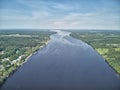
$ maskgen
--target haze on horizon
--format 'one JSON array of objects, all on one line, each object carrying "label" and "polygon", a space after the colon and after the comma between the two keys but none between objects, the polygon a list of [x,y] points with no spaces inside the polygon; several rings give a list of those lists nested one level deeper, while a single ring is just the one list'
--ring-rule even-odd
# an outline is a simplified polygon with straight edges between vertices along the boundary
[{"label": "haze on horizon", "polygon": [[120,0],[0,0],[0,29],[11,29],[15,28],[18,29],[25,28],[34,29],[32,28],[39,29],[107,29],[120,30]]}]

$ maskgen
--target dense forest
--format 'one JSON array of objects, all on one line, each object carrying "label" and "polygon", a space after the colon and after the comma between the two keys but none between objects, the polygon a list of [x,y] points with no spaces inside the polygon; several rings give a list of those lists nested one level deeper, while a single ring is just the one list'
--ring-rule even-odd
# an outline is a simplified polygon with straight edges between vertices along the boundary
[{"label": "dense forest", "polygon": [[103,56],[109,65],[114,69],[115,69],[116,72],[120,74],[120,31],[108,30],[100,30],[96,31],[98,30],[89,31],[85,30],[87,31],[79,31],[75,30],[77,31],[72,31],[71,37],[72,36],[76,38],[80,39],[92,46],[99,54]]},{"label": "dense forest", "polygon": [[36,51],[40,49],[41,47],[47,43],[50,38],[49,36],[53,33],[49,31],[41,31],[43,30],[37,31],[32,31],[34,30],[29,31],[25,30],[21,31],[17,30],[0,30],[0,85],[2,84],[7,77],[11,74],[20,66],[25,62],[25,59]]}]

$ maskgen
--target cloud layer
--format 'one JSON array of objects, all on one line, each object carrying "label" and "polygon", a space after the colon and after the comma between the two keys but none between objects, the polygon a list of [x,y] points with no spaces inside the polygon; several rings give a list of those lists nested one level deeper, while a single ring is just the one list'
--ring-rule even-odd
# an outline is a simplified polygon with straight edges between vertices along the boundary
[{"label": "cloud layer", "polygon": [[119,7],[120,1],[118,0],[10,0],[1,0],[0,9],[0,28],[41,28],[48,29],[46,28],[55,29],[120,29],[120,5]]}]

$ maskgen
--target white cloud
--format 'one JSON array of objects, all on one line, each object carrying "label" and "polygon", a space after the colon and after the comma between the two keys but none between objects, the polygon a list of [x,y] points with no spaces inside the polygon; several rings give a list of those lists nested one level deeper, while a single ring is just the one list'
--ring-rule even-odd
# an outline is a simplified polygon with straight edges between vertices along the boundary
[{"label": "white cloud", "polygon": [[79,5],[75,3],[73,4],[74,3],[70,4],[57,3],[52,3],[51,6],[52,7],[56,9],[61,10],[67,11],[79,9]]},{"label": "white cloud", "polygon": [[[106,8],[104,11],[104,9],[102,10],[90,12],[80,12],[81,8],[80,9],[79,3],[68,3],[70,4],[64,3],[64,4],[56,2],[49,1],[49,3],[44,1],[39,0],[41,1],[34,0],[30,1],[31,0],[18,0],[19,2],[27,7],[29,7],[29,10],[19,10],[21,11],[14,9],[2,9],[1,13],[0,14],[0,27],[17,27],[40,28],[79,28],[77,29],[82,28],[88,29],[97,28],[116,28],[120,29],[120,17],[118,14],[114,13],[110,13],[110,9],[109,12],[106,12]],[[77,12],[75,11],[76,9],[77,11]],[[11,23],[10,21],[11,19]]]},{"label": "white cloud", "polygon": [[50,13],[43,11],[45,12],[33,11],[32,12],[32,19],[45,19],[45,18],[50,16]]},{"label": "white cloud", "polygon": [[118,17],[114,15],[113,14],[114,18],[113,18],[110,16],[104,15],[101,13],[85,13],[87,14],[79,13],[70,13],[70,14],[65,16],[62,18],[53,20],[50,25],[53,27],[58,28],[81,28],[90,29],[95,28],[93,29],[98,28],[113,28],[117,27],[115,28],[120,28],[118,24],[120,24],[119,19],[120,21],[120,17]]}]

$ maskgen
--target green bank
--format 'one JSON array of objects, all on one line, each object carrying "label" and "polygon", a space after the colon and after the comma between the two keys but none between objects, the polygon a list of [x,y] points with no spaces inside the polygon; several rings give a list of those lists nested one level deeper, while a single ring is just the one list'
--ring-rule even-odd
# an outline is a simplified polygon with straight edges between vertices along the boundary
[{"label": "green bank", "polygon": [[8,77],[19,67],[25,63],[30,56],[45,45],[46,45],[49,40],[50,40],[50,36],[52,33],[52,32],[44,30],[37,31],[31,30],[30,31],[26,30],[0,30],[0,84],[1,86],[6,79]]},{"label": "green bank", "polygon": [[89,31],[91,30],[81,31],[83,30],[79,31],[76,30],[72,31],[71,36],[78,39],[82,40],[92,46],[99,54],[103,56],[108,64],[120,75],[120,31],[110,30],[93,30]]}]

